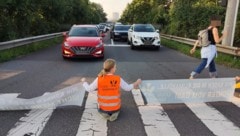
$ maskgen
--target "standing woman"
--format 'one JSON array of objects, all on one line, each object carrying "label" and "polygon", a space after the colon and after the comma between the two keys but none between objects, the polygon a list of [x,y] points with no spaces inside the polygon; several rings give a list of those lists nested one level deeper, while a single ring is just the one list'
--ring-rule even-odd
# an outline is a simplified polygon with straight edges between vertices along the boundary
[{"label": "standing woman", "polygon": [[116,75],[115,74],[116,68],[116,64],[115,60],[111,59],[107,59],[104,63],[103,65],[103,69],[99,74],[98,76],[90,85],[86,82],[82,83],[86,91],[91,92],[96,90],[97,88],[98,100],[98,112],[106,119],[110,121],[112,121],[116,120],[119,114],[121,106],[121,97],[120,88],[121,88],[126,91],[130,91],[133,89],[137,89],[139,84],[141,83],[141,79],[139,79],[135,82],[132,84],[127,84],[120,76]]},{"label": "standing woman", "polygon": [[[201,52],[201,62],[197,68],[193,71],[191,73],[189,78],[192,79],[196,78],[198,74],[200,74],[204,68],[208,68],[209,66],[209,74],[210,78],[216,78],[217,76],[217,72],[215,64],[214,59],[217,53],[216,46],[216,44],[220,43],[226,35],[226,32],[223,33],[221,37],[219,37],[218,31],[218,27],[222,26],[221,25],[221,21],[219,17],[217,16],[212,16],[210,19],[211,22],[209,27],[208,28],[208,39],[210,42],[210,44],[208,46],[202,47]],[[195,52],[196,48],[199,43],[197,40],[194,46],[190,51],[191,55],[192,54]]]}]

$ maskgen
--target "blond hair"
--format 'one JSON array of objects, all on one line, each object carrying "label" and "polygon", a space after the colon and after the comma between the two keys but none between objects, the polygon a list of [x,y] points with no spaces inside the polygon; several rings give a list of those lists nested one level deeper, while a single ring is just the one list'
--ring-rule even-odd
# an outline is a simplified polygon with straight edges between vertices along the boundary
[{"label": "blond hair", "polygon": [[97,75],[99,76],[103,76],[110,72],[113,67],[114,69],[115,64],[116,66],[116,61],[113,59],[109,59],[105,60],[105,62],[103,64],[103,68],[99,74]]}]

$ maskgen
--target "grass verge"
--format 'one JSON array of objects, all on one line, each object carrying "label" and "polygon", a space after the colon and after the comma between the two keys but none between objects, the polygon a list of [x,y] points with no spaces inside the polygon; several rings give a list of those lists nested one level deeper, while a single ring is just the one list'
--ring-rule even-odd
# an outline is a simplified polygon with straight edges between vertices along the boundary
[{"label": "grass verge", "polygon": [[29,54],[29,53],[37,51],[48,47],[53,46],[57,44],[61,43],[62,39],[62,37],[59,37],[55,38],[46,40],[33,43],[17,47],[13,48],[0,51],[0,63],[3,62],[11,60],[17,57]]},{"label": "grass verge", "polygon": [[[182,43],[170,40],[163,38],[161,38],[161,44],[169,48],[177,50],[189,56],[196,57],[194,58],[199,58],[200,60],[200,48],[198,48],[194,54],[190,54],[189,50],[190,51],[192,47],[193,46]],[[215,62],[218,64],[223,65],[234,68],[240,69],[240,59],[239,57],[235,57],[231,55],[225,54],[218,52],[218,55],[216,59],[215,57]]]}]

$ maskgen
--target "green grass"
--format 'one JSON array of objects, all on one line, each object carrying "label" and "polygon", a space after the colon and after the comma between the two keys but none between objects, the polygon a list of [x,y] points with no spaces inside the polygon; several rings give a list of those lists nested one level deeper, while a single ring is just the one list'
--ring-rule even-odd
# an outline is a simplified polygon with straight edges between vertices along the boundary
[{"label": "green grass", "polygon": [[[193,46],[178,42],[170,40],[163,38],[161,40],[161,44],[169,48],[180,51],[180,52],[193,57],[201,59],[200,58],[200,48],[198,48],[194,54],[190,54],[190,51]],[[236,68],[240,69],[240,59],[239,57],[235,57],[231,55],[225,54],[218,52],[218,55],[216,59],[215,57],[215,62],[218,64],[223,65],[234,68]]]},{"label": "green grass", "polygon": [[11,60],[20,56],[23,56],[36,51],[52,46],[57,45],[55,44],[60,44],[62,40],[62,37],[59,37],[55,38],[46,40],[33,43],[26,45],[21,46],[13,48],[0,51],[0,62],[3,62]]}]

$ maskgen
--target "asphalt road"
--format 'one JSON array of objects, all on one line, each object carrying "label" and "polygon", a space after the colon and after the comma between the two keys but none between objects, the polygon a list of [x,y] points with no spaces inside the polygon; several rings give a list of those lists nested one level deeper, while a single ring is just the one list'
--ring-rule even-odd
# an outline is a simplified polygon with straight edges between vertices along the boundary
[{"label": "asphalt road", "polygon": [[[31,98],[43,95],[46,92],[53,92],[70,85],[79,82],[82,77],[86,77],[89,82],[93,81],[102,68],[103,61],[108,58],[114,58],[117,62],[117,72],[123,79],[129,83],[133,82],[140,77],[142,80],[167,79],[187,79],[191,71],[199,64],[200,60],[190,57],[163,46],[159,51],[148,49],[143,49],[131,50],[124,41],[118,41],[114,42],[110,40],[108,34],[105,38],[105,59],[83,59],[63,60],[61,53],[61,45],[56,45],[25,56],[20,57],[11,61],[0,64],[0,93],[20,93],[19,97],[24,98]],[[107,122],[108,132],[108,136],[147,136],[140,114],[133,98],[132,93],[122,91],[122,109],[118,120],[114,122]],[[69,106],[58,108],[54,110],[51,117],[42,131],[41,136],[75,136],[78,130],[79,124],[85,107],[81,107]],[[214,135],[207,126],[200,121],[185,104],[163,104],[163,108],[166,112],[180,134],[185,136],[207,136]],[[16,122],[19,122],[20,118],[26,115],[29,111],[0,111],[0,135],[5,136],[14,126]],[[238,127],[240,127],[240,109],[231,103],[219,102],[207,104],[217,109]],[[240,70],[230,68],[223,66],[217,65],[219,77],[233,77],[240,74]],[[208,78],[208,73],[206,69],[198,78]],[[228,111],[235,111],[229,113]]]}]

